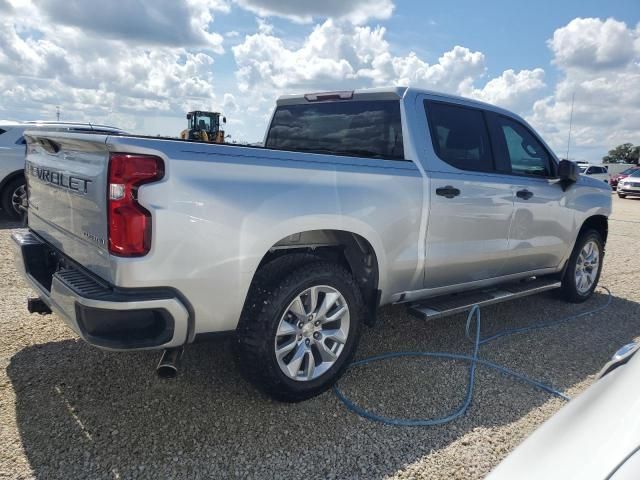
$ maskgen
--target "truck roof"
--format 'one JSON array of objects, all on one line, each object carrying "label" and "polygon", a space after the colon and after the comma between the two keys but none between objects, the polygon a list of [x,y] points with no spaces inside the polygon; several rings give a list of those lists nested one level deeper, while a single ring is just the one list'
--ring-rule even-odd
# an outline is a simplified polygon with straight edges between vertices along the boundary
[{"label": "truck roof", "polygon": [[277,105],[289,105],[301,103],[306,103],[310,101],[323,101],[323,96],[327,100],[347,100],[351,99],[368,100],[385,100],[401,99],[409,94],[424,94],[439,97],[445,100],[453,100],[457,102],[463,102],[467,104],[474,104],[480,107],[497,111],[501,111],[512,116],[517,116],[512,112],[488,103],[469,98],[426,89],[403,86],[389,86],[385,87],[367,88],[350,90],[338,91],[314,92],[301,94],[289,94],[280,96],[277,100]]}]

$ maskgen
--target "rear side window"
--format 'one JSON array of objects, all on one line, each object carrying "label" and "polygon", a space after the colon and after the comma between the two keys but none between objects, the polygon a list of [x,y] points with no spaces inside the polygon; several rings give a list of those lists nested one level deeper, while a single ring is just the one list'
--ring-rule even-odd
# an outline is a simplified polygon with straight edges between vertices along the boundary
[{"label": "rear side window", "polygon": [[5,132],[6,134],[6,130],[0,128],[0,135],[4,134]]},{"label": "rear side window", "polygon": [[498,144],[502,143],[506,150],[512,173],[522,175],[528,175],[546,177],[552,176],[551,167],[551,160],[547,151],[543,146],[528,129],[518,122],[503,116],[499,115],[495,116],[497,127],[495,130],[498,136],[496,140]]},{"label": "rear side window", "polygon": [[328,102],[277,106],[267,137],[265,148],[354,156],[400,160],[404,160],[404,153],[399,100],[380,100],[376,101],[358,101]]},{"label": "rear side window", "polygon": [[476,109],[438,102],[425,101],[425,107],[434,149],[438,157],[454,167],[466,170],[483,171],[490,171],[494,168],[488,131],[482,111]]}]

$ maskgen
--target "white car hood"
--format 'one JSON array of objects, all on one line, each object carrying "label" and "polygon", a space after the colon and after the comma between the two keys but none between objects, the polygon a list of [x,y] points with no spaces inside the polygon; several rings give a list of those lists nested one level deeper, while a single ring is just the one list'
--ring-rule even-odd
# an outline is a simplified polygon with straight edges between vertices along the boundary
[{"label": "white car hood", "polygon": [[[538,479],[552,480],[557,479],[604,480],[609,478],[616,480],[631,478],[640,479],[640,464],[638,455],[632,455],[625,466],[619,468],[614,476],[610,476],[622,462],[640,446],[640,351],[624,365],[617,368],[598,381],[575,399],[571,401],[523,442],[488,476],[487,480]],[[634,477],[627,477],[631,468]]]}]

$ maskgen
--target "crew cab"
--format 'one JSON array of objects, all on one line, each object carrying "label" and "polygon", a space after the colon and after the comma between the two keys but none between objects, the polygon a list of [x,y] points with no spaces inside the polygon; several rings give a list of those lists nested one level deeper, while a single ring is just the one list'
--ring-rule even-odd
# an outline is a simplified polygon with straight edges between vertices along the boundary
[{"label": "crew cab", "polygon": [[28,228],[13,233],[20,266],[40,299],[32,301],[32,310],[54,310],[84,341],[109,350],[162,349],[172,353],[195,340],[222,333],[234,334],[241,371],[259,388],[281,401],[299,401],[321,393],[336,381],[352,359],[364,324],[373,324],[378,306],[402,302],[427,316],[446,311],[424,306],[447,295],[483,291],[482,303],[556,286],[568,301],[582,302],[594,292],[601,271],[611,204],[609,186],[580,174],[574,162],[559,161],[547,145],[523,119],[501,108],[467,99],[411,88],[395,87],[279,97],[262,147],[208,144],[182,140],[120,135],[27,132]]}]

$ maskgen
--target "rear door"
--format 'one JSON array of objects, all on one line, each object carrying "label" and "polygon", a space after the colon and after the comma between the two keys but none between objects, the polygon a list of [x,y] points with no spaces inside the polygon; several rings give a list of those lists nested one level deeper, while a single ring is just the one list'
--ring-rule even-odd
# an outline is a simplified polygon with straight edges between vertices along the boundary
[{"label": "rear door", "polygon": [[551,154],[530,128],[514,118],[487,112],[496,159],[504,170],[504,182],[513,186],[515,207],[509,235],[509,254],[502,274],[511,274],[556,267],[562,261],[569,249],[574,229],[574,211],[566,207],[565,194],[556,177],[557,166]]},{"label": "rear door", "polygon": [[504,176],[495,173],[495,163],[484,112],[480,109],[454,103],[422,98],[418,107],[426,116],[428,124],[425,165],[430,181],[430,207],[426,237],[427,247],[424,284],[426,288],[437,288],[483,280],[498,276],[508,255],[508,234],[513,211],[513,190]]}]

